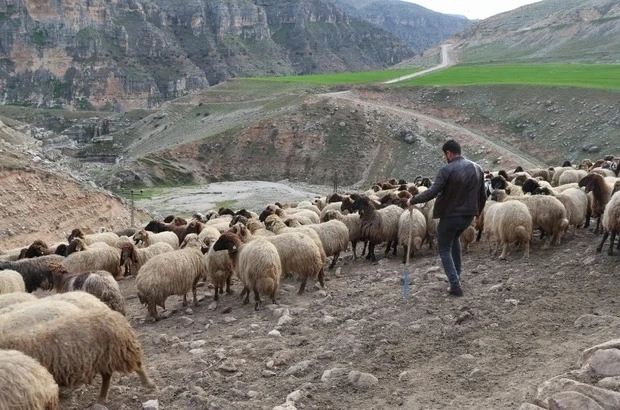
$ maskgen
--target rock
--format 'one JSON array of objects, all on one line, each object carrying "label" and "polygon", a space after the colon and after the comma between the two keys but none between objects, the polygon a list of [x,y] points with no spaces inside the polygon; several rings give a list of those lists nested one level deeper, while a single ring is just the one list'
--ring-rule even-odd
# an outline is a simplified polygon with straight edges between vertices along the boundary
[{"label": "rock", "polygon": [[227,306],[229,307],[224,308],[221,313],[223,314],[227,314],[232,312],[232,310],[233,310],[231,306]]},{"label": "rock", "polygon": [[400,382],[401,381],[408,381],[410,379],[410,375],[409,372],[405,371],[404,371],[400,373],[398,378]]},{"label": "rock", "polygon": [[283,315],[285,316],[280,317],[277,324],[278,326],[282,326],[290,323],[293,321],[292,317],[287,315]]},{"label": "rock", "polygon": [[600,388],[616,391],[620,391],[620,376],[617,376],[613,377],[607,377],[600,380],[597,384]]},{"label": "rock", "polygon": [[272,369],[273,368],[275,364],[274,360],[271,360],[267,361],[265,365],[268,369]]},{"label": "rock", "polygon": [[193,349],[189,350],[189,353],[193,355],[201,355],[205,353],[205,350],[201,348],[196,348],[198,349]]},{"label": "rock", "polygon": [[473,355],[469,354],[464,354],[459,356],[459,358],[463,359],[468,361],[475,360],[475,357]]},{"label": "rock", "polygon": [[285,308],[275,308],[272,313],[274,317],[279,318],[283,316],[287,316],[290,315],[289,312],[289,310]]},{"label": "rock", "polygon": [[340,122],[339,125],[341,127],[346,127],[346,123],[344,122]]},{"label": "rock", "polygon": [[218,307],[218,303],[217,302],[213,302],[209,304],[208,309],[208,310],[212,311],[216,309]]},{"label": "rock", "polygon": [[586,266],[594,264],[595,260],[596,262],[596,257],[592,256],[590,256],[583,259],[582,264]]},{"label": "rock", "polygon": [[190,348],[195,349],[199,348],[205,345],[206,345],[207,342],[204,340],[197,340],[190,343]]},{"label": "rock", "polygon": [[224,322],[227,323],[231,323],[236,321],[238,320],[234,317],[230,316],[227,316],[224,318]]},{"label": "rock", "polygon": [[250,390],[247,392],[247,396],[252,399],[252,398],[256,398],[260,393],[256,391],[252,390]]},{"label": "rock", "polygon": [[325,370],[323,373],[321,377],[321,381],[325,383],[332,381],[338,378],[343,377],[346,373],[346,369],[342,368],[331,368],[333,369]]},{"label": "rock", "polygon": [[179,320],[183,325],[187,327],[191,326],[194,322],[194,320],[187,317],[185,316],[183,316],[179,318]]},{"label": "rock", "polygon": [[312,362],[308,360],[303,360],[305,361],[300,362],[295,365],[291,366],[284,374],[284,376],[288,376],[291,375],[296,376],[304,374],[308,369],[311,366]]},{"label": "rock", "polygon": [[589,154],[590,153],[596,153],[600,152],[600,148],[598,146],[595,145],[591,147],[588,149]]},{"label": "rock", "polygon": [[536,405],[528,403],[523,403],[519,408],[519,410],[545,410],[545,409]]},{"label": "rock", "polygon": [[156,336],[155,335],[154,342],[157,345],[166,344],[170,342],[170,339],[167,334],[160,334]]},{"label": "rock", "polygon": [[277,338],[281,337],[281,333],[278,330],[274,329],[268,333],[268,336],[272,337]]},{"label": "rock", "polygon": [[584,395],[573,391],[568,391],[564,392],[556,393],[548,399],[549,404],[548,410],[605,410],[595,402],[595,401]]},{"label": "rock", "polygon": [[102,405],[98,404],[94,404],[93,406],[88,409],[91,410],[108,410],[108,408]]},{"label": "rock", "polygon": [[189,308],[186,308],[184,312],[186,312],[184,313],[188,315],[192,315],[194,314],[193,309],[188,307]]},{"label": "rock", "polygon": [[159,404],[158,400],[154,399],[156,400],[150,400],[146,402],[142,403],[143,409],[144,410],[159,410]]},{"label": "rock", "polygon": [[272,357],[275,366],[280,366],[287,363],[298,355],[298,353],[293,350],[281,350],[279,351],[274,353]]},{"label": "rock", "polygon": [[360,389],[367,389],[376,386],[378,383],[378,379],[373,375],[369,373],[364,373],[354,370],[349,373],[348,376],[349,383]]},{"label": "rock", "polygon": [[296,390],[287,395],[286,400],[287,403],[290,402],[294,403],[300,400],[305,397],[305,394],[301,391],[303,390]]},{"label": "rock", "polygon": [[514,305],[512,306],[517,306],[519,304],[519,300],[515,299],[506,299],[505,302]]},{"label": "rock", "polygon": [[561,375],[550,379],[542,383],[538,388],[536,397],[539,402],[554,394],[560,392],[567,390],[572,386],[576,384],[575,380],[568,379],[565,375]]},{"label": "rock", "polygon": [[276,373],[272,371],[268,370],[262,370],[261,374],[262,374],[263,377],[275,377],[276,375]]},{"label": "rock", "polygon": [[297,410],[293,403],[288,402],[284,404],[279,406],[274,407],[273,410]]},{"label": "rock", "polygon": [[585,364],[591,355],[595,353],[596,351],[604,349],[620,349],[620,339],[615,339],[595,346],[585,350],[582,353],[581,360],[581,364]]},{"label": "rock", "polygon": [[499,291],[503,289],[503,284],[500,283],[490,287],[488,290],[490,292]]},{"label": "rock", "polygon": [[334,322],[335,320],[335,318],[331,316],[327,315],[326,315],[322,318],[322,322],[325,324],[330,324]]},{"label": "rock", "polygon": [[597,351],[586,361],[597,376],[602,377],[620,376],[620,350],[616,349],[602,349]]},{"label": "rock", "polygon": [[606,410],[615,410],[620,409],[620,393],[615,392],[601,388],[582,383],[576,383],[569,389],[587,396],[595,401]]},{"label": "rock", "polygon": [[230,360],[226,360],[217,368],[219,369],[228,372],[232,373],[237,372],[237,367],[234,362]]}]

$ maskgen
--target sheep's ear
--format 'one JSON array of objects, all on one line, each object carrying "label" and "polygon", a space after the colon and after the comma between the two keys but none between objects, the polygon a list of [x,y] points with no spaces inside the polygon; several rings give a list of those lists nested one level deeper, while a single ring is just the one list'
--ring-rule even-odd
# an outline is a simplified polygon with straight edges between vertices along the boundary
[{"label": "sheep's ear", "polygon": [[504,189],[507,194],[510,194],[511,192],[511,188],[507,187],[504,188]]}]

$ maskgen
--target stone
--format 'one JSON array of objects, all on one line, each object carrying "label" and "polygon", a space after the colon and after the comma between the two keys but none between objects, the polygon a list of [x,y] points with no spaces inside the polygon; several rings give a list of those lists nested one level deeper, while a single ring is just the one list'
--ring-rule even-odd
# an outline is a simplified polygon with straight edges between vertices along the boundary
[{"label": "stone", "polygon": [[573,380],[569,379],[564,375],[562,375],[550,379],[542,383],[538,388],[536,397],[539,402],[554,394],[560,392],[564,391],[569,389],[577,383]]},{"label": "stone", "polygon": [[293,321],[292,317],[287,315],[285,315],[280,317],[277,324],[278,326],[282,326],[290,323]]},{"label": "stone", "polygon": [[150,400],[146,402],[142,403],[143,410],[159,410],[159,404],[158,400],[154,399],[156,400]]},{"label": "stone", "polygon": [[258,392],[253,390],[249,390],[247,393],[247,396],[252,399],[252,398],[256,398],[260,393]]},{"label": "stone", "polygon": [[410,379],[410,375],[408,371],[404,371],[400,373],[398,378],[400,382],[401,381],[408,381]]},{"label": "stone", "polygon": [[273,410],[297,410],[293,403],[288,402],[284,404],[279,406],[274,407]]},{"label": "stone", "polygon": [[195,349],[191,349],[189,352],[190,354],[195,355],[201,355],[205,353],[205,350],[201,348],[197,348]]},{"label": "stone", "polygon": [[206,345],[207,342],[204,340],[197,340],[190,343],[190,348],[195,349],[199,348],[205,345]]},{"label": "stone", "polygon": [[308,369],[311,366],[312,362],[308,360],[304,360],[290,367],[284,374],[284,376],[288,376],[291,375],[295,376],[305,374]]},{"label": "stone", "polygon": [[326,315],[322,318],[322,322],[325,324],[330,324],[334,322],[335,320],[335,318],[331,316],[327,315]]},{"label": "stone", "polygon": [[234,317],[230,316],[227,316],[224,318],[224,322],[227,323],[231,323],[236,321],[238,320]]},{"label": "stone", "polygon": [[324,371],[321,377],[321,381],[325,383],[336,379],[342,377],[346,374],[346,369],[342,368],[333,368]]},{"label": "stone", "polygon": [[602,379],[598,381],[597,386],[607,390],[620,391],[620,376],[616,376],[612,377],[607,377]]},{"label": "stone", "polygon": [[263,377],[275,377],[277,374],[275,372],[268,370],[262,370],[261,374],[262,374]]},{"label": "stone", "polygon": [[597,345],[585,350],[582,353],[581,360],[581,364],[585,364],[591,355],[595,353],[596,351],[604,349],[620,349],[620,339],[615,339],[610,341]]},{"label": "stone", "polygon": [[209,304],[208,309],[208,310],[212,311],[216,309],[218,307],[218,303],[217,302],[213,302]]},{"label": "stone", "polygon": [[605,410],[593,400],[586,396],[577,392],[571,391],[556,393],[548,399],[549,405],[548,410]]},{"label": "stone", "polygon": [[289,310],[285,308],[275,308],[272,313],[274,317],[279,318],[286,315],[287,317],[289,314]]},{"label": "stone", "polygon": [[587,361],[590,367],[595,374],[600,377],[605,377],[620,376],[620,349],[602,349],[596,351]]},{"label": "stone", "polygon": [[237,367],[234,362],[230,360],[226,360],[217,368],[224,371],[232,373],[237,372]]},{"label": "stone", "polygon": [[282,337],[281,333],[278,330],[274,329],[275,330],[271,330],[268,334],[268,336],[276,338]]},{"label": "stone", "polygon": [[378,383],[378,379],[373,375],[369,373],[364,373],[354,370],[349,373],[348,376],[349,383],[360,389],[367,389],[376,386]]},{"label": "stone", "polygon": [[187,327],[191,326],[194,322],[194,320],[189,318],[190,317],[183,316],[179,318],[179,320],[183,325]]},{"label": "stone", "polygon": [[186,312],[184,313],[188,315],[192,315],[194,314],[193,309],[188,307],[189,308],[186,308],[184,312]]},{"label": "stone", "polygon": [[468,361],[475,360],[475,357],[473,355],[469,354],[464,354],[459,356],[459,358],[463,359]]},{"label": "stone", "polygon": [[227,306],[229,307],[224,308],[221,313],[223,314],[227,314],[232,312],[232,310],[233,310],[231,306]]},{"label": "stone", "polygon": [[286,402],[292,402],[294,403],[300,400],[305,397],[305,395],[302,390],[296,390],[287,395],[286,400]]},{"label": "stone", "polygon": [[157,345],[166,344],[170,342],[170,339],[167,334],[160,334],[156,336],[155,335],[154,342]]},{"label": "stone", "polygon": [[620,409],[620,393],[615,392],[601,388],[582,383],[576,383],[569,389],[587,396],[596,402],[606,410],[613,410]]},{"label": "stone", "polygon": [[528,403],[523,403],[519,408],[519,410],[545,410],[545,409],[536,405]]},{"label": "stone", "polygon": [[281,350],[279,351],[274,353],[272,357],[275,366],[280,366],[287,363],[298,355],[298,353],[293,350]]}]

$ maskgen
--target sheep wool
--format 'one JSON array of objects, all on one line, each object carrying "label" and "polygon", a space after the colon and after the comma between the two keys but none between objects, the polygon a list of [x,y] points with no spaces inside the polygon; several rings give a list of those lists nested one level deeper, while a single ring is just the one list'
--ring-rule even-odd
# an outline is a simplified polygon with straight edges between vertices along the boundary
[{"label": "sheep wool", "polygon": [[37,300],[37,297],[29,293],[14,292],[16,293],[0,294],[0,309],[10,306],[32,301]]},{"label": "sheep wool", "polygon": [[349,232],[347,227],[343,222],[336,220],[332,220],[318,224],[309,225],[306,227],[313,230],[318,234],[326,256],[333,256],[333,259],[328,269],[333,269],[341,253],[347,250],[349,241]]},{"label": "sheep wool", "polygon": [[50,269],[51,266],[55,266],[55,262],[64,261],[64,257],[57,255],[48,255],[30,259],[26,259],[12,262],[10,261],[0,261],[0,270],[13,270],[19,272],[22,276],[25,286],[27,292],[30,293],[38,288],[47,289],[51,288],[52,282],[52,272]]},{"label": "sheep wool", "polygon": [[59,388],[53,377],[46,368],[34,359],[17,350],[0,350],[0,408],[14,410],[59,410]]},{"label": "sheep wool", "polygon": [[131,243],[126,243],[121,246],[120,265],[125,267],[125,275],[130,274],[136,277],[140,269],[148,260],[157,255],[173,251],[174,249],[168,242],[159,242],[145,248],[138,248]]},{"label": "sheep wool", "polygon": [[526,205],[517,201],[510,201],[498,204],[493,218],[493,224],[490,228],[498,238],[502,246],[502,252],[499,258],[501,260],[505,260],[508,252],[508,245],[511,243],[521,243],[524,247],[524,258],[529,258],[529,251],[532,229],[532,219]]},{"label": "sheep wool", "polygon": [[[349,234],[349,240],[351,243],[354,259],[357,259],[356,247],[358,242],[361,240],[361,222],[360,217],[358,213],[344,215],[339,211],[340,205],[337,210],[328,210],[325,214],[325,221],[328,221],[336,219],[344,223],[348,230]],[[337,204],[341,204],[340,202]]]},{"label": "sheep wool", "polygon": [[[426,234],[426,229],[427,229],[425,217],[419,209],[415,208],[412,212],[406,211],[400,215],[398,227],[398,233],[399,243],[403,246],[405,251],[403,254],[403,263],[406,262],[407,251],[411,257],[415,251],[421,251],[422,242]],[[412,239],[411,244],[413,249],[408,249],[409,240],[410,234]]]},{"label": "sheep wool", "polygon": [[603,215],[602,222],[604,230],[604,234],[601,242],[597,248],[597,252],[601,252],[602,248],[608,237],[611,233],[610,245],[608,253],[609,255],[613,255],[613,248],[615,239],[618,233],[620,233],[620,192],[615,192],[607,204]]},{"label": "sheep wool", "polygon": [[80,308],[68,302],[47,298],[43,298],[35,301],[17,304],[0,310],[0,339],[6,335],[24,330],[42,323],[46,323],[50,321],[69,314],[82,311]]},{"label": "sheep wool", "polygon": [[0,348],[18,350],[34,358],[50,372],[59,386],[72,388],[82,384],[91,384],[97,373],[102,376],[101,392],[98,401],[103,404],[107,401],[111,377],[114,372],[130,373],[137,372],[143,385],[152,388],[154,385],[143,366],[143,351],[134,331],[124,316],[110,309],[85,311],[70,314],[48,322],[32,327],[21,332],[4,335],[0,341]]},{"label": "sheep wool", "polygon": [[24,281],[21,274],[13,270],[2,270],[0,273],[0,294],[5,294],[17,292],[26,292]]},{"label": "sheep wool", "polygon": [[101,247],[89,248],[83,251],[74,253],[68,256],[62,263],[70,273],[81,273],[90,271],[101,270],[107,271],[115,277],[121,276],[122,272],[120,264],[120,250],[112,246],[105,245]]}]

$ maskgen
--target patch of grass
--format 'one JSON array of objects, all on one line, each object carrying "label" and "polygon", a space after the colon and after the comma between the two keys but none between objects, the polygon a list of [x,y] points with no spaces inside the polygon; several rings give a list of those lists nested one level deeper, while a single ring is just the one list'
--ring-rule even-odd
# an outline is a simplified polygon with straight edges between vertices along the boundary
[{"label": "patch of grass", "polygon": [[31,38],[34,44],[40,47],[46,46],[47,42],[47,36],[45,32],[38,30],[40,31],[35,31],[31,36]]},{"label": "patch of grass", "polygon": [[620,65],[555,64],[524,64],[522,65],[466,65],[454,67],[424,76],[416,78],[400,83],[401,86],[427,86],[431,85],[440,86],[493,85],[503,84],[522,85],[552,86],[620,90]]},{"label": "patch of grass", "polygon": [[[137,188],[133,189],[134,193],[134,199],[136,200],[151,199],[155,196],[161,195],[164,191],[164,187],[158,187],[148,188]],[[126,199],[131,200],[131,192],[132,188],[125,188],[120,190],[115,191],[116,194]]]},{"label": "patch of grass", "polygon": [[249,80],[257,80],[269,82],[281,82],[302,83],[326,85],[340,85],[363,84],[386,81],[417,72],[419,69],[413,68],[408,69],[388,70],[357,72],[333,73],[325,74],[273,77],[264,77],[252,78]]},{"label": "patch of grass", "polygon": [[226,200],[218,202],[215,203],[215,205],[214,210],[218,210],[221,208],[228,208],[232,209],[234,205],[239,201],[232,199],[230,200]]}]

